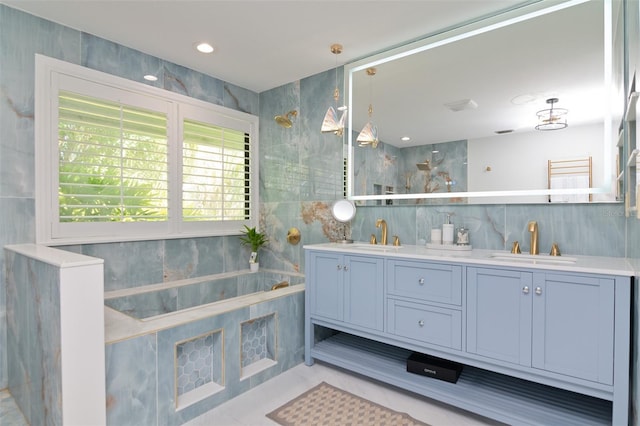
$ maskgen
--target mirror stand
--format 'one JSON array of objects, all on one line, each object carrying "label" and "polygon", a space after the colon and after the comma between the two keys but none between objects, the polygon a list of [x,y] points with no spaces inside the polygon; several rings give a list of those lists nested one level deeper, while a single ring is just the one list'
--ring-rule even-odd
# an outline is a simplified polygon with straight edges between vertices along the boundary
[{"label": "mirror stand", "polygon": [[344,244],[349,244],[353,243],[353,240],[347,238],[346,233],[347,223],[343,223],[343,239],[341,240],[336,241],[336,242]]}]

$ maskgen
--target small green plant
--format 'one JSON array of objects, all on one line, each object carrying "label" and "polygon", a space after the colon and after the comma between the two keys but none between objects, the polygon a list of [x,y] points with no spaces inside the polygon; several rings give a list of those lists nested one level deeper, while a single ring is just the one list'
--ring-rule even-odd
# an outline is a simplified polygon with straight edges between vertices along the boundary
[{"label": "small green plant", "polygon": [[259,249],[263,246],[267,244],[268,240],[266,234],[258,232],[254,226],[250,228],[245,225],[245,229],[241,231],[243,235],[240,238],[241,244],[246,246],[250,246],[253,253],[256,253],[255,257],[254,257],[249,261],[253,263],[257,262],[257,253]]}]

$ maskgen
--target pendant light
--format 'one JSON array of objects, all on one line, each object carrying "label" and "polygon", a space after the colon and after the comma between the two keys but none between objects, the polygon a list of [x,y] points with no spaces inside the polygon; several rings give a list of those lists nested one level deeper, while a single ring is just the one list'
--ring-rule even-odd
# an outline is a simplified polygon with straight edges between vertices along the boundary
[{"label": "pendant light", "polygon": [[562,108],[554,108],[554,103],[558,102],[558,98],[549,98],[545,102],[551,105],[549,109],[541,110],[537,112],[538,123],[534,129],[543,131],[565,129],[568,125],[566,116],[569,110]]},{"label": "pendant light", "polygon": [[[324,117],[321,129],[321,133],[334,133],[335,135],[342,136],[343,134],[346,115],[346,107],[338,107],[338,103],[340,96],[338,85],[337,70],[337,56],[342,52],[343,46],[339,44],[333,44],[331,47],[331,52],[336,56],[335,75],[335,87],[333,95],[335,106],[330,106],[327,111]],[[338,118],[338,111],[343,111],[339,120]]]},{"label": "pendant light", "polygon": [[[360,147],[370,146],[373,148],[377,148],[378,142],[378,134],[377,127],[372,123],[371,118],[373,113],[372,98],[372,81],[370,81],[370,102],[368,110],[369,121],[367,122],[357,138],[356,141]],[[374,67],[366,68],[366,72],[368,76],[373,77],[377,71]]]}]

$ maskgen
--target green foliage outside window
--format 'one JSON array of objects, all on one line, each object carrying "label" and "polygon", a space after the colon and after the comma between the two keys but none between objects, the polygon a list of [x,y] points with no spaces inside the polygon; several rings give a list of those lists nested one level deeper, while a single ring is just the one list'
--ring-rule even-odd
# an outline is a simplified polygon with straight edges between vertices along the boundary
[{"label": "green foliage outside window", "polygon": [[61,222],[154,221],[167,220],[167,152],[166,119],[163,115],[69,93],[62,93],[59,99],[59,213]]},{"label": "green foliage outside window", "polygon": [[[59,165],[59,222],[119,222],[168,221],[168,156],[167,119],[164,114],[62,91],[59,98],[58,140]],[[184,119],[181,150],[182,221],[198,221],[247,220],[250,215],[250,191],[249,138],[244,132]]]}]

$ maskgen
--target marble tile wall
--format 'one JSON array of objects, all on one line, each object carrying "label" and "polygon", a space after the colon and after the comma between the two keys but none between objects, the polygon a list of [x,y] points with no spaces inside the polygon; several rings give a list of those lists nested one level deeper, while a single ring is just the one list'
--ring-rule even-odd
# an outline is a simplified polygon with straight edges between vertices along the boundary
[{"label": "marble tile wall", "polygon": [[[158,389],[158,377],[159,369],[157,363],[158,346],[156,334],[150,334],[106,346],[105,352],[106,374],[106,401],[107,423],[111,425],[124,425],[128,424],[145,425],[156,425],[158,402],[156,396]],[[173,373],[173,364],[165,364],[166,372]],[[167,348],[168,352],[173,353],[173,348]]]},{"label": "marble tile wall", "polygon": [[[34,53],[39,53],[136,80],[144,73],[155,72],[161,77],[153,85],[258,115],[260,119],[260,173],[261,225],[269,235],[270,243],[261,255],[261,266],[288,271],[304,271],[302,245],[335,239],[343,231],[330,216],[330,204],[342,196],[342,163],[344,148],[342,139],[319,131],[326,108],[333,103],[334,69],[258,94],[96,37],[37,18],[0,4],[0,218],[0,244],[33,242],[35,238],[34,207],[34,138],[33,85]],[[640,222],[634,219],[625,220],[621,205],[478,205],[472,206],[404,206],[360,208],[352,227],[353,238],[368,240],[377,217],[384,217],[389,223],[391,234],[397,234],[405,245],[426,239],[428,229],[443,222],[445,212],[452,211],[455,225],[463,223],[469,227],[473,247],[506,249],[513,239],[527,242],[526,222],[533,218],[540,223],[541,248],[557,240],[564,253],[624,256],[640,259]],[[102,244],[68,247],[72,250],[105,259],[105,289],[109,290],[168,280],[247,268],[243,260],[246,254],[235,237]],[[7,309],[4,258],[0,258],[0,388],[7,387]],[[272,117],[294,109],[298,111],[293,127],[286,130],[275,123]],[[302,242],[294,247],[286,242],[287,229],[295,226],[302,231]]]},{"label": "marble tile wall", "polygon": [[7,294],[7,334],[6,347],[8,351],[8,386],[10,391],[29,424],[62,424],[62,400],[58,398],[62,391],[60,358],[56,356],[61,350],[60,315],[60,285],[58,268],[9,251],[4,251],[6,260]]}]

